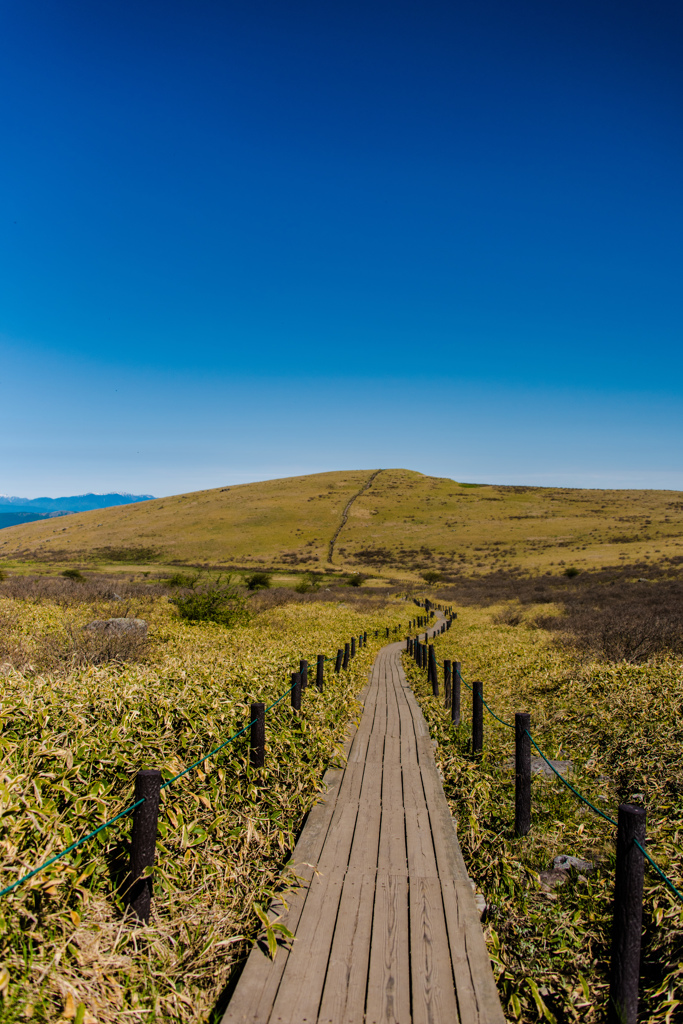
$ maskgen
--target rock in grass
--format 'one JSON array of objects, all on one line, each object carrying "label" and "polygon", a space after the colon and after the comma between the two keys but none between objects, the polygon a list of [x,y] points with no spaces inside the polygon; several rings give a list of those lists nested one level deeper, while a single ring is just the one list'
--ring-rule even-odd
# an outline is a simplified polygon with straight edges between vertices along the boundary
[{"label": "rock in grass", "polygon": [[567,872],[574,869],[582,873],[587,873],[594,870],[594,866],[593,862],[585,860],[569,855],[559,855],[553,859],[553,869]]},{"label": "rock in grass", "polygon": [[143,637],[147,636],[148,626],[146,620],[133,618],[113,618],[105,620],[96,620],[92,621],[86,625],[85,629],[95,632],[132,635]]}]

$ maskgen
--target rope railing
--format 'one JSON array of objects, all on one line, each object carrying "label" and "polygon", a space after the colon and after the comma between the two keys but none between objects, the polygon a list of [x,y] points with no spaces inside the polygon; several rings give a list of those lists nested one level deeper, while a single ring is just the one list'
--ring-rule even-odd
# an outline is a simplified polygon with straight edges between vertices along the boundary
[{"label": "rope railing", "polygon": [[[427,668],[434,696],[439,696],[438,663],[443,666],[446,707],[450,706],[452,725],[460,725],[460,684],[464,683],[472,694],[472,753],[476,756],[483,752],[483,707],[501,725],[515,731],[515,833],[519,838],[527,835],[531,827],[531,746],[560,781],[576,798],[616,829],[616,857],[609,997],[610,1007],[610,1020],[618,1020],[624,1024],[636,1024],[637,1016],[642,925],[644,866],[646,860],[674,896],[683,905],[683,895],[674,883],[646,850],[646,813],[644,808],[625,803],[619,804],[618,821],[603,811],[568,781],[541,749],[529,730],[530,716],[527,712],[516,712],[514,725],[499,717],[484,700],[482,682],[467,683],[462,676],[459,662],[437,662],[433,644],[427,648],[418,635],[414,641],[407,637],[407,650],[413,654],[419,668]],[[451,688],[451,668],[456,685]],[[433,638],[440,634],[436,629]]]},{"label": "rope railing", "polygon": [[[49,858],[9,885],[0,890],[0,897],[5,896],[37,875],[93,839],[99,834],[140,807],[149,798],[142,796],[117,814],[55,855]],[[236,740],[257,724],[258,718],[253,719],[219,745],[172,777],[159,785],[159,792],[164,790],[217,754]],[[301,684],[300,673],[293,673],[292,685],[264,709],[264,714],[268,714]],[[355,637],[352,645],[346,644],[347,653],[343,667],[347,669],[349,660],[353,657],[351,646],[355,649]],[[367,644],[367,631],[363,631],[358,638],[359,642],[358,649]],[[336,659],[320,655],[325,662],[338,662],[341,667],[340,650]],[[402,628],[398,625],[393,627],[392,631],[396,632]],[[375,639],[380,635],[380,629],[375,631]],[[385,627],[388,636],[391,627]]]},{"label": "rope railing", "polygon": [[[617,828],[617,821],[596,806],[570,783],[545,755],[529,731],[525,730],[527,736],[542,759],[562,783],[582,802],[602,818],[613,826]],[[647,852],[640,845],[636,839],[633,840],[641,850],[650,864],[654,868],[677,898],[683,903],[683,896],[673,882]],[[480,700],[491,716],[504,726],[514,730],[515,725],[505,721],[495,714],[482,696]],[[460,670],[456,669],[459,679],[467,686],[470,691],[474,692],[472,687],[463,677]]]}]

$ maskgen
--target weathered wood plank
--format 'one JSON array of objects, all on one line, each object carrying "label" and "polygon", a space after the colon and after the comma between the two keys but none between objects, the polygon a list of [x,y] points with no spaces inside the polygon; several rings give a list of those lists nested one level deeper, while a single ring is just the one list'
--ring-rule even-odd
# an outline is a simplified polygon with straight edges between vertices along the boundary
[{"label": "weathered wood plank", "polygon": [[410,1006],[409,920],[408,903],[408,882],[405,876],[378,874],[376,886],[368,980],[366,1015],[366,1024],[409,1024],[411,1019]]},{"label": "weathered wood plank", "polygon": [[[440,884],[437,878],[410,878],[410,948],[412,991],[412,1024],[457,1024],[459,1019],[456,996],[453,983],[453,973]],[[470,1017],[463,1020],[470,1024]]]},{"label": "weathered wood plank", "polygon": [[[285,947],[280,948],[274,961],[255,943],[247,960],[238,984],[222,1019],[222,1024],[243,1024],[267,1021],[289,956],[289,950]],[[343,774],[342,770],[335,769],[326,774],[327,791],[320,801],[314,805],[308,816],[305,827],[296,845],[291,861],[291,869],[308,884],[315,873],[311,865],[318,861],[334,811]],[[268,911],[272,920],[281,914],[286,924],[292,931],[296,931],[307,893],[305,887],[289,896],[287,912],[277,901]]]},{"label": "weathered wood plank", "polygon": [[275,999],[270,1018],[271,1024],[288,1024],[314,1022],[317,1018],[342,887],[342,881],[338,878],[327,878],[319,875],[314,878],[297,927],[296,939]]},{"label": "weathered wood plank", "polygon": [[401,766],[385,764],[382,775],[382,807],[378,863],[378,872],[390,875],[407,874],[407,863]]},{"label": "weathered wood plank", "polygon": [[359,1024],[364,1018],[375,893],[375,874],[369,875],[348,872],[345,880],[339,907],[335,932],[318,1020],[322,1024]]}]

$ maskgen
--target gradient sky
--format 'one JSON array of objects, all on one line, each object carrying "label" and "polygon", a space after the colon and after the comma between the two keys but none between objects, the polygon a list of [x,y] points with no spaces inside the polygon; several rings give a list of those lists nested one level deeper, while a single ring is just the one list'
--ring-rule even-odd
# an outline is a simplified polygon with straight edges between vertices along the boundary
[{"label": "gradient sky", "polygon": [[25,496],[119,490],[161,494],[328,469],[401,466],[461,480],[562,485],[683,488],[683,7],[678,0],[508,0],[384,2],[101,0],[8,0],[0,12],[0,370],[0,492]]}]

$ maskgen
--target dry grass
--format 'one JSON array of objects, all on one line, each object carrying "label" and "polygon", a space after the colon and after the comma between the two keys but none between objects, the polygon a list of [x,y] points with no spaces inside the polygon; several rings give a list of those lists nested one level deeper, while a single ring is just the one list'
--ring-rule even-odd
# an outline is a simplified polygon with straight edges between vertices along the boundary
[{"label": "dry grass", "polygon": [[267,768],[251,771],[244,737],[165,790],[160,815],[152,922],[142,928],[124,919],[121,892],[125,881],[130,825],[129,817],[0,900],[0,969],[9,971],[2,1021],[81,1019],[107,1024],[132,1019],[196,1022],[210,1020],[226,983],[260,926],[254,909],[285,883],[279,875],[328,765],[336,759],[377,646],[372,640],[373,629],[406,618],[406,606],[387,602],[369,612],[334,602],[303,601],[265,610],[248,625],[229,630],[206,622],[190,626],[177,621],[167,598],[127,595],[131,612],[150,622],[150,648],[142,661],[84,665],[65,658],[43,668],[37,663],[51,641],[61,651],[62,636],[71,627],[104,615],[112,606],[99,594],[87,605],[44,599],[29,598],[0,601],[6,617],[5,635],[24,647],[16,665],[4,664],[1,714],[0,773],[2,887],[118,812],[130,802],[135,771],[157,766],[168,779],[237,731],[247,720],[252,700],[272,701],[284,691],[299,658],[334,652],[349,636],[367,628],[371,642],[339,677],[327,666],[325,692],[307,688],[300,722],[284,700],[267,718]]},{"label": "dry grass", "polygon": [[[653,562],[669,559],[671,565],[683,563],[683,499],[678,492],[470,486],[401,469],[382,470],[351,507],[335,547],[334,566],[389,578],[416,579],[429,571],[451,578],[515,570],[533,574],[549,572],[556,576],[573,567],[583,571],[638,564],[644,576]],[[198,492],[0,530],[0,559],[24,558],[57,564],[71,562],[117,566],[171,563],[242,567],[250,571],[295,567],[297,571],[327,568],[327,550],[349,499],[361,490],[371,471],[321,474]]]},{"label": "dry grass", "polygon": [[[468,870],[487,900],[486,935],[507,1017],[529,1024],[542,1020],[564,1024],[601,1024],[605,1021],[614,876],[614,830],[554,779],[536,775],[532,785],[532,831],[523,840],[514,837],[514,734],[485,713],[484,757],[479,764],[469,757],[471,698],[463,686],[463,726],[454,730],[440,700],[433,698],[422,673],[409,661],[407,670],[439,747],[437,754]],[[644,803],[648,810],[648,850],[682,888],[681,843],[683,832],[683,793],[678,772],[683,754],[680,708],[683,704],[683,673],[680,659],[667,656],[643,665],[576,657],[575,648],[557,647],[554,633],[524,626],[550,607],[529,603],[462,608],[451,630],[435,642],[439,657],[461,660],[465,679],[482,679],[487,703],[507,722],[514,721],[514,711],[530,711],[533,735],[549,757],[572,761],[571,782],[614,818],[619,801]],[[641,1024],[668,1024],[679,1019],[683,996],[683,907],[649,868],[646,872],[640,1016]],[[597,871],[584,877],[575,875],[561,888],[547,891],[539,883],[539,875],[561,853],[593,861]],[[500,624],[501,614],[513,606],[522,611],[522,624]]]}]

